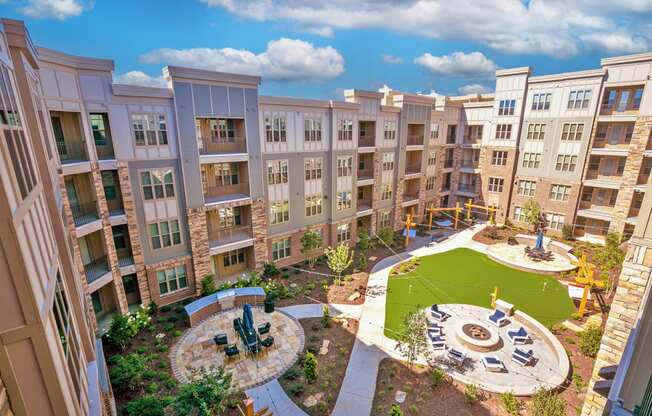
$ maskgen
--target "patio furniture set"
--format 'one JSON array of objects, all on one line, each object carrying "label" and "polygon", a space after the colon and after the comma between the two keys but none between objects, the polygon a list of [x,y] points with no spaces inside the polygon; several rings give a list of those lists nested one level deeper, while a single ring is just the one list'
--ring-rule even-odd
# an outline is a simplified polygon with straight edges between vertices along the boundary
[{"label": "patio furniture set", "polygon": [[[248,353],[252,355],[269,350],[274,344],[274,337],[270,335],[271,324],[268,322],[258,325],[256,330],[247,330],[244,325],[241,318],[237,318],[233,320],[233,328],[235,333],[242,342],[246,354]],[[227,333],[219,333],[214,337],[214,341],[218,349],[222,347],[226,358],[230,360],[240,357],[240,350],[236,343],[229,343]],[[268,335],[264,338],[261,336]]]}]

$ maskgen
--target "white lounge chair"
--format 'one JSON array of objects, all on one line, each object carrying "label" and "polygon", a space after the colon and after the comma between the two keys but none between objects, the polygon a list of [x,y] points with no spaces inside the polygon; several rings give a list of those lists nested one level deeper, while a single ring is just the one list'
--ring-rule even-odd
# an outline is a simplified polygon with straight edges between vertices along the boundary
[{"label": "white lounge chair", "polygon": [[439,310],[437,305],[435,304],[431,306],[430,311],[433,318],[440,322],[444,320],[449,316],[446,312]]},{"label": "white lounge chair", "polygon": [[533,359],[533,350],[525,351],[518,348],[515,348],[515,350],[512,355],[512,360],[522,366],[525,366],[531,363]]},{"label": "white lounge chair", "polygon": [[430,337],[431,344],[433,348],[433,349],[438,350],[445,349],[446,345],[445,339],[439,336],[433,336],[435,337]]},{"label": "white lounge chair", "polygon": [[457,350],[453,348],[449,348],[448,351],[448,357],[460,365],[462,365],[464,362],[467,356],[464,352]]},{"label": "white lounge chair", "polygon": [[486,371],[493,372],[502,372],[506,371],[503,361],[498,358],[494,356],[483,356],[481,361]]},{"label": "white lounge chair", "polygon": [[524,327],[521,326],[517,331],[507,331],[507,334],[510,341],[513,345],[525,344],[530,338],[528,333],[527,332]]},{"label": "white lounge chair", "polygon": [[500,327],[505,323],[508,321],[505,313],[501,311],[496,309],[487,318],[487,320],[493,324],[498,327]]}]

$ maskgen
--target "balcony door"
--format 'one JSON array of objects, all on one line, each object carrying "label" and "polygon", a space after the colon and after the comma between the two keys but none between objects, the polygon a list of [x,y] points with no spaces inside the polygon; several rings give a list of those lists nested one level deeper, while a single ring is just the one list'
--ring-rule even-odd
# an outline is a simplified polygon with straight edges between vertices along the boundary
[{"label": "balcony door", "polygon": [[86,238],[80,238],[78,241],[83,265],[87,265],[89,264],[93,261],[93,257],[87,243]]},{"label": "balcony door", "polygon": [[56,116],[51,116],[51,122],[59,156],[62,158],[66,157],[68,153],[65,141],[60,117]]},{"label": "balcony door", "polygon": [[70,204],[71,207],[78,207],[79,205],[79,201],[74,183],[72,180],[66,180],[65,183],[67,194]]}]

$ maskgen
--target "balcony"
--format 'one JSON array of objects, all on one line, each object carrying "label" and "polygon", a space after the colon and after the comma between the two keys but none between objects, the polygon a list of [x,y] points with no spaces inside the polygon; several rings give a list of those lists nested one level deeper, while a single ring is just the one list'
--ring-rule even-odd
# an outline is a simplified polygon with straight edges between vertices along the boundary
[{"label": "balcony", "polygon": [[111,160],[115,158],[111,133],[108,116],[106,113],[90,113],[90,122],[96,150],[97,156],[99,160]]},{"label": "balcony", "polygon": [[213,270],[217,279],[216,283],[238,280],[241,277],[246,277],[247,269],[254,269],[254,257],[253,247],[248,247],[238,248],[211,255],[211,262]]},{"label": "balcony", "polygon": [[85,203],[79,203],[71,205],[70,206],[71,211],[75,226],[78,227],[91,223],[91,222],[99,220],[99,215],[96,201]]},{"label": "balcony", "polygon": [[247,154],[244,119],[229,119],[197,118],[196,124],[199,152],[200,155],[218,155],[241,154]]},{"label": "balcony", "polygon": [[80,113],[51,111],[50,114],[52,127],[58,152],[62,165],[84,162],[89,160],[86,145],[86,141],[81,126]]},{"label": "balcony", "polygon": [[116,250],[118,261],[119,267],[122,268],[132,266],[135,264],[131,248],[126,248],[124,249],[120,249]]},{"label": "balcony", "polygon": [[373,186],[374,185],[370,184],[365,186],[359,186],[357,191],[356,210],[356,214],[359,216],[367,215],[371,214],[372,203],[373,193]]},{"label": "balcony", "polygon": [[84,265],[84,270],[86,275],[87,283],[90,284],[97,280],[101,277],[105,275],[110,272],[107,256],[101,256],[93,259]]},{"label": "balcony", "polygon": [[423,124],[408,124],[407,141],[407,146],[424,146],[425,127]]},{"label": "balcony", "polygon": [[477,194],[476,188],[476,184],[474,183],[460,183],[458,186],[458,193],[472,194],[475,195]]},{"label": "balcony", "polygon": [[463,145],[468,146],[481,145],[482,141],[483,129],[483,125],[466,125],[463,138]]},{"label": "balcony", "polygon": [[253,245],[253,233],[251,225],[240,225],[227,228],[211,230],[209,226],[208,236],[210,251],[212,255],[225,252],[231,250],[248,246]]},{"label": "balcony", "polygon": [[373,181],[374,173],[373,165],[374,161],[373,154],[359,154],[358,157],[357,182],[366,182],[370,180]]},{"label": "balcony", "polygon": [[123,200],[117,171],[113,170],[114,171],[102,171],[102,182],[110,217],[119,217],[125,215]]},{"label": "balcony", "polygon": [[618,88],[609,88],[605,89],[602,103],[600,109],[600,115],[636,115],[640,107],[643,94],[643,85],[639,86]]},{"label": "balcony", "polygon": [[375,122],[371,121],[359,121],[359,130],[358,147],[375,147]]},{"label": "balcony", "polygon": [[444,169],[453,168],[454,164],[454,159],[445,159],[444,164]]},{"label": "balcony", "polygon": [[201,171],[203,182],[204,197],[206,205],[212,205],[241,200],[250,199],[247,163],[242,162],[236,163],[227,163],[203,165]]}]

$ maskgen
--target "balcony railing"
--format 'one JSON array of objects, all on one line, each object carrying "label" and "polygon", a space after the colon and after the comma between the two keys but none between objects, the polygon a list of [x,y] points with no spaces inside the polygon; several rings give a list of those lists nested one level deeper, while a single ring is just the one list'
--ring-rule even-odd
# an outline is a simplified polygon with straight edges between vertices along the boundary
[{"label": "balcony railing", "polygon": [[76,204],[71,205],[71,211],[76,228],[94,221],[99,220],[99,217],[96,200],[88,203]]},{"label": "balcony railing", "polygon": [[85,147],[85,141],[79,139],[74,140],[57,141],[57,149],[60,159],[63,164],[67,163],[71,163],[79,161],[87,161],[88,159],[87,153]]},{"label": "balcony railing", "polygon": [[419,134],[417,135],[408,135],[407,145],[423,145],[424,143],[424,138],[423,134]]},{"label": "balcony railing", "polygon": [[130,266],[135,264],[134,262],[133,255],[131,249],[121,249],[117,250],[117,255],[119,267],[123,267]]},{"label": "balcony railing", "polygon": [[463,160],[461,164],[461,167],[464,168],[471,168],[475,169],[478,168],[479,164],[479,162],[474,160]]},{"label": "balcony railing", "polygon": [[359,138],[358,143],[359,147],[371,147],[375,146],[375,138],[374,136],[364,135],[360,135]]},{"label": "balcony railing", "polygon": [[209,229],[208,236],[211,246],[227,244],[247,239],[252,238],[253,234],[251,225],[247,224],[222,229],[212,230]]},{"label": "balcony railing", "polygon": [[476,192],[476,188],[475,184],[460,184],[458,187],[458,191],[465,192]]},{"label": "balcony railing", "polygon": [[223,139],[201,138],[199,140],[200,144],[199,153],[202,155],[237,153],[247,153],[246,141],[244,137],[231,137],[233,138]]},{"label": "balcony railing", "polygon": [[421,164],[411,164],[406,166],[405,171],[406,174],[416,174],[421,173]]},{"label": "balcony railing", "polygon": [[617,173],[619,172],[613,173],[609,172],[609,173],[603,171],[597,170],[587,170],[586,179],[589,180],[596,179],[600,180],[621,181],[623,180],[623,173]]},{"label": "balcony railing", "polygon": [[86,274],[87,283],[91,283],[110,271],[108,264],[107,256],[103,256],[98,258],[94,259],[90,262],[84,265],[84,269]]},{"label": "balcony railing", "polygon": [[220,186],[209,186],[205,187],[205,196],[208,198],[217,198],[235,194],[249,195],[249,182],[242,182],[237,184]]},{"label": "balcony railing", "polygon": [[101,144],[95,143],[97,155],[99,160],[108,160],[115,159],[115,157],[112,140],[108,139]]},{"label": "balcony railing", "polygon": [[408,192],[405,192],[403,195],[403,201],[408,201],[416,199],[418,199],[418,192],[412,191]]},{"label": "balcony railing", "polygon": [[367,169],[363,170],[358,170],[357,173],[357,178],[358,180],[373,179],[373,171],[370,169]]}]

